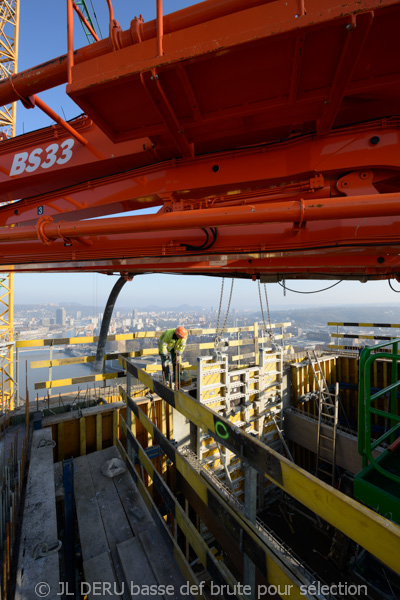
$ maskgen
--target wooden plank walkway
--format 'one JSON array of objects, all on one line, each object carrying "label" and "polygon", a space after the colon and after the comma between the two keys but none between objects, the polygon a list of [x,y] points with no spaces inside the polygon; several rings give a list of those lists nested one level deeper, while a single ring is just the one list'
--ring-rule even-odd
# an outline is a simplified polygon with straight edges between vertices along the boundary
[{"label": "wooden plank walkway", "polygon": [[[180,588],[186,584],[161,534],[155,524],[130,474],[126,472],[111,479],[102,474],[101,470],[105,463],[113,458],[121,458],[116,446],[74,459],[75,470],[74,477],[75,498],[83,561],[84,575],[87,591],[93,590],[96,582],[98,586],[96,590],[111,590],[115,596],[106,591],[104,598],[144,599],[150,596],[156,600],[189,600],[191,596],[180,594]],[[155,585],[160,594],[140,593],[144,586]],[[88,595],[89,600],[97,600],[104,597],[97,593]]]},{"label": "wooden plank walkway", "polygon": [[42,597],[56,598],[59,591],[59,583],[60,579],[59,570],[58,540],[53,462],[53,449],[51,429],[33,431],[30,461],[27,484],[17,574],[15,600],[35,600],[42,595]]}]

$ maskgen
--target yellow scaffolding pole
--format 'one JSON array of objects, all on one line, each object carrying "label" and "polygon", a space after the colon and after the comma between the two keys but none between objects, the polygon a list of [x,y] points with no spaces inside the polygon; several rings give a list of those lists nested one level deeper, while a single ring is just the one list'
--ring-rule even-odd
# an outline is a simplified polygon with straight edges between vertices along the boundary
[{"label": "yellow scaffolding pole", "polygon": [[[14,379],[14,368],[13,363],[14,359],[13,344],[13,273],[0,274],[0,401],[1,412],[14,409],[14,394],[15,390]],[[19,22],[20,0],[0,0],[0,80],[7,79],[13,74],[17,72],[19,36]],[[0,112],[0,130],[5,137],[14,137],[16,133],[16,102],[3,106]]]}]

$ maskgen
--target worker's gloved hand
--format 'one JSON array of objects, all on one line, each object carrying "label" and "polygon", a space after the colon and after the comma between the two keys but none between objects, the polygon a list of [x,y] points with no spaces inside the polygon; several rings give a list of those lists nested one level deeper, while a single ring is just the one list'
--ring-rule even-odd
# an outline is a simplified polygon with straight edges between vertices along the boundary
[{"label": "worker's gloved hand", "polygon": [[169,367],[171,364],[171,362],[168,358],[164,363],[164,367]]}]

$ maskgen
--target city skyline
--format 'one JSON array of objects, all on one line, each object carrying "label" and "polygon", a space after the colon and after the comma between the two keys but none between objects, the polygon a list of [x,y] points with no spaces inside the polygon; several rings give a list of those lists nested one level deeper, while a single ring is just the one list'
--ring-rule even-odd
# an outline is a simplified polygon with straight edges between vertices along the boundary
[{"label": "city skyline", "polygon": [[[135,277],[133,281],[125,283],[115,307],[128,305],[138,308],[153,304],[168,307],[174,307],[184,304],[218,308],[220,299],[221,285],[221,278],[215,277],[150,274]],[[79,274],[61,273],[29,274],[16,273],[14,277],[14,300],[15,304],[76,302],[97,307],[103,309],[117,277],[93,273]],[[390,289],[387,281],[351,282],[343,282],[333,287],[334,281],[294,281],[288,280],[285,285],[291,290],[302,292],[311,292],[331,287],[326,291],[308,294],[295,293],[287,289],[285,297],[282,285],[276,284],[267,284],[268,297],[271,309],[281,309],[295,307],[347,305],[358,305],[397,303],[398,295]],[[235,279],[231,306],[239,308],[259,308],[259,297],[257,281]],[[232,280],[225,278],[223,306],[227,305]],[[262,288],[263,305],[265,306],[265,296]]]}]

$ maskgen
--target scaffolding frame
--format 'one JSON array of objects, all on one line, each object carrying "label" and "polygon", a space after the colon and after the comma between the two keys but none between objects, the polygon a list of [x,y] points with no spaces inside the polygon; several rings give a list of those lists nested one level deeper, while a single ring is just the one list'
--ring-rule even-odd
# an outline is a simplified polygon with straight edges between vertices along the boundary
[{"label": "scaffolding frame", "polygon": [[[1,273],[0,278],[0,378],[1,385],[0,396],[1,409],[3,413],[14,408],[14,398],[16,391],[14,377],[13,326],[13,295],[13,273]],[[17,71],[18,60],[20,0],[0,0],[0,80],[11,78]],[[0,110],[0,130],[2,139],[16,136],[16,102],[3,106]]]}]

